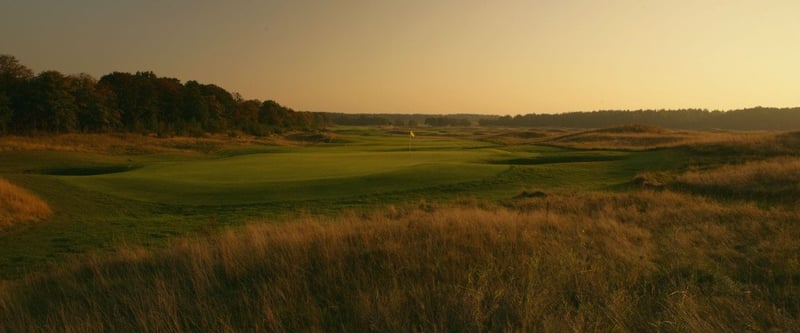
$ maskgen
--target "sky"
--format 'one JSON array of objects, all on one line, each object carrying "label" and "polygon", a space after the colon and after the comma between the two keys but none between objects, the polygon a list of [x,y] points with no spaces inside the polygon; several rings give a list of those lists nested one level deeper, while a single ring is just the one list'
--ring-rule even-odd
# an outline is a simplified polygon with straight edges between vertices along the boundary
[{"label": "sky", "polygon": [[12,55],[35,72],[54,69],[66,74],[87,73],[98,78],[110,72],[154,71],[156,75],[216,84],[249,99],[272,99],[297,110],[358,113],[501,114],[554,113],[608,109],[659,109],[700,108],[726,110],[758,106],[791,107],[800,105],[800,1],[794,0],[671,0],[530,0],[526,1],[432,0],[285,0],[243,1],[161,0],[0,0],[0,54]]}]

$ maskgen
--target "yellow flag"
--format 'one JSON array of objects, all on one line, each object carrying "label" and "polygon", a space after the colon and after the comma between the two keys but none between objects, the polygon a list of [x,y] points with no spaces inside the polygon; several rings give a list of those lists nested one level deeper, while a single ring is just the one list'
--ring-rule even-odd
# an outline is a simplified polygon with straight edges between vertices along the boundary
[{"label": "yellow flag", "polygon": [[409,134],[411,138],[415,137],[415,135],[412,130],[411,132],[410,130]]}]

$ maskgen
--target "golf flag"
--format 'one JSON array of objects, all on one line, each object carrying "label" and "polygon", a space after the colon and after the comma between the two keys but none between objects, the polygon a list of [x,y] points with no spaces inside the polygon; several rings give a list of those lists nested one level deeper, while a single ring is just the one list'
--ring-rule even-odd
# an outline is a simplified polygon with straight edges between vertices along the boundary
[{"label": "golf flag", "polygon": [[411,132],[410,130],[409,135],[412,139],[413,137],[414,139],[415,135],[412,130]]}]

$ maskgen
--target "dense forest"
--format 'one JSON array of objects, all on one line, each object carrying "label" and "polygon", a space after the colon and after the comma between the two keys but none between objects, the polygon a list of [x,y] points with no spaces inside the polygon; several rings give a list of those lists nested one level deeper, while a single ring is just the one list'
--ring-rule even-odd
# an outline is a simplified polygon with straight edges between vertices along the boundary
[{"label": "dense forest", "polygon": [[240,131],[250,134],[261,135],[293,129],[309,130],[326,126],[328,122],[325,113],[297,112],[274,101],[245,100],[238,94],[233,94],[214,84],[203,84],[193,80],[183,83],[174,78],[160,77],[151,72],[124,73],[114,72],[103,76],[98,80],[87,74],[65,75],[57,71],[44,71],[36,75],[13,56],[0,55],[0,134],[16,133],[25,134],[48,132],[52,133],[129,131],[165,135],[199,135],[209,132]]},{"label": "dense forest", "polygon": [[483,126],[526,127],[556,127],[589,128],[609,127],[627,124],[644,124],[668,128],[681,129],[707,130],[716,129],[745,130],[793,130],[800,129],[800,108],[775,108],[755,107],[755,108],[727,111],[712,111],[701,109],[662,110],[647,110],[625,111],[616,110],[585,112],[575,112],[559,114],[532,114],[500,117],[495,119],[479,119],[479,124]]}]

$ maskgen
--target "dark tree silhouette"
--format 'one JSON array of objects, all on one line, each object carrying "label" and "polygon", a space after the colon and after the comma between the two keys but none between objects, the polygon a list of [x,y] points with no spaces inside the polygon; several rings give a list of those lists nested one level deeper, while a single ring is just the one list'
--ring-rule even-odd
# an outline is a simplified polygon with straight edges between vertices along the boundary
[{"label": "dark tree silhouette", "polygon": [[26,112],[27,105],[28,85],[34,76],[33,71],[21,64],[15,57],[8,55],[0,55],[0,133],[7,133],[13,129],[19,130],[23,129],[21,125],[15,126],[18,116],[16,113]]},{"label": "dark tree silhouette", "polygon": [[708,130],[713,129],[752,130],[793,130],[800,129],[800,108],[772,108],[756,107],[747,109],[733,110],[724,112],[701,109],[657,110],[607,110],[588,112],[576,112],[557,114],[533,114],[499,117],[495,119],[483,119],[478,122],[484,126],[537,127],[555,127],[592,128],[609,127],[630,124],[641,124],[678,129]]},{"label": "dark tree silhouette", "polygon": [[75,100],[78,125],[78,130],[82,132],[104,132],[111,131],[120,127],[120,114],[116,107],[115,94],[108,87],[97,84],[97,80],[87,74],[79,74],[70,77],[71,92]]},{"label": "dark tree silhouette", "polygon": [[56,71],[44,71],[35,77],[31,83],[30,88],[29,111],[27,117],[32,120],[32,131],[65,132],[69,132],[74,131],[77,127],[77,105],[74,96],[71,94],[69,78]]}]

